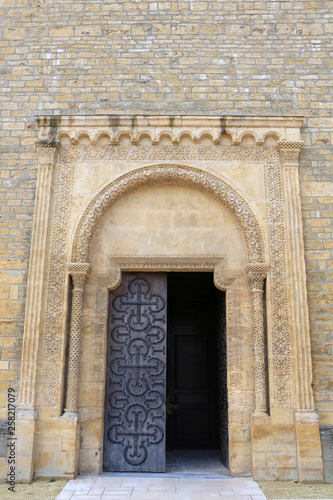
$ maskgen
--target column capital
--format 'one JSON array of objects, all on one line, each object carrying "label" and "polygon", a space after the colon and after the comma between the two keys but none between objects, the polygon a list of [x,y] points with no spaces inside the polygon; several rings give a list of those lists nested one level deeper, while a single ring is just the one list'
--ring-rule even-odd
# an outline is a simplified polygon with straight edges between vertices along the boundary
[{"label": "column capital", "polygon": [[72,277],[74,285],[74,290],[83,290],[84,285],[89,275],[91,269],[89,263],[78,263],[74,262],[76,263],[69,263],[68,266],[68,272],[71,277]]},{"label": "column capital", "polygon": [[298,159],[300,151],[304,143],[301,141],[290,141],[282,140],[277,143],[277,147],[280,153],[282,165],[284,167],[298,167],[299,163],[298,164]]},{"label": "column capital", "polygon": [[35,143],[38,153],[38,163],[39,169],[44,165],[52,169],[55,163],[56,158],[57,150],[60,145],[60,141],[56,140],[36,140]]},{"label": "column capital", "polygon": [[269,269],[269,264],[267,263],[257,262],[259,263],[252,263],[247,265],[247,273],[250,281],[252,292],[263,292],[263,285]]}]

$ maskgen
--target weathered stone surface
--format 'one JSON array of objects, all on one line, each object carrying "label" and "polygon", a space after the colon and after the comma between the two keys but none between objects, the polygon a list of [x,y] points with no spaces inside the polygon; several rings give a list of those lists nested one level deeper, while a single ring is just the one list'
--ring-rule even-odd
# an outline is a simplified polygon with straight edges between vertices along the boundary
[{"label": "weathered stone surface", "polygon": [[320,435],[321,439],[322,449],[324,468],[324,478],[325,482],[333,483],[333,426],[320,426]]}]

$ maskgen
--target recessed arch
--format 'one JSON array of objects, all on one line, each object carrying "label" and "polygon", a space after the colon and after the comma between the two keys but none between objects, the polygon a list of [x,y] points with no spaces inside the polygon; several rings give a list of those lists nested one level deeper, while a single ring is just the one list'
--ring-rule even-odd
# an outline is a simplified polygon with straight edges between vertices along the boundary
[{"label": "recessed arch", "polygon": [[263,237],[259,223],[251,208],[242,195],[222,179],[208,172],[192,167],[181,165],[162,164],[143,167],[125,174],[105,186],[94,198],[86,208],[79,222],[75,232],[72,253],[72,262],[88,262],[91,243],[96,230],[104,214],[121,198],[138,189],[146,186],[159,184],[182,185],[194,188],[207,194],[218,201],[234,215],[245,238],[249,263],[264,262],[264,246]]}]

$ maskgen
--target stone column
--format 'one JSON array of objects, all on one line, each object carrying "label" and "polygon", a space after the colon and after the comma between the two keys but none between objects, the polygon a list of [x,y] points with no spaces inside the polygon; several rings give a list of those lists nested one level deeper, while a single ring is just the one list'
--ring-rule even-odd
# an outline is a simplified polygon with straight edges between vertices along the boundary
[{"label": "stone column", "polygon": [[23,338],[21,365],[19,398],[18,403],[18,452],[20,457],[18,474],[21,479],[30,481],[33,475],[34,440],[35,430],[35,409],[37,365],[40,340],[42,309],[42,299],[45,288],[45,264],[47,252],[47,241],[53,170],[55,166],[59,141],[53,140],[40,140],[36,142],[38,157],[38,173],[36,191],[28,280],[25,316],[25,324]]},{"label": "stone column", "polygon": [[255,415],[267,415],[267,384],[266,377],[265,354],[264,316],[263,297],[264,289],[263,291],[264,282],[268,269],[268,265],[264,263],[248,264],[248,274],[251,286],[253,301],[254,333],[254,348],[255,382]]},{"label": "stone column", "polygon": [[278,146],[281,158],[285,211],[286,238],[288,261],[288,299],[290,306],[290,327],[293,340],[294,350],[296,402],[296,430],[299,472],[301,481],[322,480],[323,475],[318,418],[315,412],[312,384],[312,371],[311,348],[306,283],[306,274],[300,192],[298,166],[298,158],[303,142],[279,141]]},{"label": "stone column", "polygon": [[79,372],[80,345],[81,339],[82,312],[83,300],[84,286],[89,273],[90,267],[89,263],[71,263],[68,268],[73,280],[74,287],[72,291],[72,298],[71,317],[69,343],[68,364],[67,380],[66,401],[65,414],[76,414],[78,406],[78,394]]}]

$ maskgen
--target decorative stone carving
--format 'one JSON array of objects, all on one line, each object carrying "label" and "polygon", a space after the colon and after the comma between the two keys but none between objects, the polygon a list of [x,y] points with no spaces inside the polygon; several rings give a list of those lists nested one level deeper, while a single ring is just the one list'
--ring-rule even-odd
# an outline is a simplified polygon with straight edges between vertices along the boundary
[{"label": "decorative stone carving", "polygon": [[265,346],[264,325],[263,302],[263,286],[269,266],[263,263],[248,264],[248,274],[251,286],[253,301],[254,333],[254,353],[255,375],[255,413],[263,414],[267,414],[267,403],[266,398],[267,388],[265,358]]},{"label": "decorative stone carving", "polygon": [[[306,330],[301,322],[298,330],[289,327],[296,319],[288,309],[288,303],[302,299],[303,290],[298,296],[296,290],[304,276],[301,260],[295,260],[299,274],[293,289],[291,282],[296,271],[291,268],[286,255],[292,255],[289,240],[298,223],[293,228],[289,213],[295,213],[295,205],[288,209],[284,199],[298,196],[297,185],[286,176],[297,167],[299,142],[287,138],[297,138],[302,120],[295,118],[226,117],[221,127],[221,117],[177,117],[170,127],[170,117],[138,117],[132,130],[130,117],[63,117],[57,131],[59,139],[68,134],[58,152],[52,217],[50,215],[52,238],[48,276],[48,287],[43,306],[46,311],[40,376],[43,393],[42,406],[61,408],[68,280],[67,263],[69,259],[80,265],[88,261],[89,247],[94,231],[106,210],[124,196],[141,187],[162,183],[188,186],[206,193],[228,208],[238,222],[246,241],[250,276],[228,272],[221,256],[204,256],[200,263],[191,257],[190,261],[182,262],[180,256],[159,256],[149,257],[111,256],[109,268],[105,274],[98,275],[96,268],[88,281],[87,307],[95,323],[95,334],[92,352],[95,360],[105,359],[105,334],[107,319],[108,290],[117,286],[121,278],[121,270],[147,269],[152,270],[201,269],[214,270],[216,287],[228,290],[227,312],[228,333],[228,354],[232,360],[229,372],[229,421],[249,428],[250,416],[255,405],[258,412],[264,413],[266,409],[262,335],[262,282],[266,271],[262,266],[254,267],[266,259],[270,261],[269,288],[269,350],[272,409],[293,408],[292,371],[292,357],[298,362],[295,388],[300,387],[298,398],[300,409],[311,407],[309,348]],[[133,169],[130,173],[117,178],[92,199],[85,193],[88,205],[78,226],[71,213],[71,206],[79,207],[83,198],[80,192],[72,192],[74,168],[77,162],[85,162],[102,168]],[[234,163],[222,164],[226,162],[243,162],[251,176],[249,183],[264,165],[266,191],[262,190],[257,199],[255,192],[248,203],[240,193],[241,187],[234,189],[218,175],[210,173],[217,168],[226,173],[234,185],[238,185],[237,176],[233,177]],[[72,333],[78,334],[80,327],[84,279],[77,277],[73,295]],[[246,379],[246,373],[252,375],[252,357],[245,371],[244,362],[250,349],[253,330],[255,334],[255,369],[256,405],[251,380]],[[77,389],[77,363],[78,341],[72,343],[73,358],[71,376]],[[66,409],[75,412],[77,408],[77,390],[73,396],[68,390]],[[102,385],[104,365],[94,360],[94,376]],[[39,142],[46,163],[53,163],[48,161],[50,143]],[[123,143],[121,135],[127,129],[132,133],[129,144]],[[42,120],[38,137],[44,142],[46,136]],[[99,139],[105,132],[111,142],[103,146]],[[146,145],[142,140],[144,129],[153,142]],[[186,131],[190,132],[191,142],[186,145],[182,138]],[[76,229],[73,248],[69,248],[72,236],[70,228]],[[83,146],[81,134],[89,135],[89,143]],[[165,145],[163,136],[170,131],[169,145]],[[252,145],[245,145],[247,135],[252,135]],[[265,141],[268,133],[274,134],[274,141]],[[296,309],[298,315],[307,315],[307,310]],[[284,137],[278,146],[266,146]],[[195,161],[196,168],[180,164]],[[292,343],[300,350],[293,356]],[[155,164],[140,169],[143,162]],[[250,284],[252,288],[253,308],[252,312]],[[291,191],[284,191],[286,186],[293,186]],[[75,175],[80,176],[80,163]],[[252,466],[248,457],[248,472]],[[299,246],[297,251],[301,256],[302,250]]]},{"label": "decorative stone carving", "polygon": [[300,141],[279,141],[277,144],[278,149],[280,152],[281,158],[281,162],[283,167],[298,167],[298,159],[300,151],[304,143]]},{"label": "decorative stone carving", "polygon": [[291,318],[290,325],[296,351],[295,357],[297,384],[297,406],[299,410],[314,411],[314,402],[312,386],[312,370],[311,349],[306,283],[306,276],[302,219],[298,168],[298,156],[303,142],[288,142],[282,141],[277,144],[281,154],[283,185],[286,210],[286,228],[288,255],[288,277],[290,293],[290,305],[289,309]]},{"label": "decorative stone carving", "polygon": [[123,270],[129,270],[134,271],[136,270],[165,271],[177,269],[181,270],[190,269],[201,269],[214,270],[216,266],[223,262],[223,268],[226,268],[225,258],[224,256],[212,255],[160,255],[148,256],[150,255],[142,255],[139,257],[131,255],[110,256],[110,267],[117,265]]},{"label": "decorative stone carving", "polygon": [[281,170],[278,151],[276,149],[267,154],[263,151],[263,157],[265,161],[265,180],[267,204],[267,224],[269,244],[270,281],[270,318],[271,330],[272,380],[271,391],[272,405],[277,408],[289,408],[292,404],[291,379],[292,375],[291,364],[291,344],[288,309],[288,296],[286,262],[286,248],[284,218],[284,207],[282,195],[282,189]]},{"label": "decorative stone carving", "polygon": [[235,217],[243,233],[247,246],[249,261],[253,262],[262,259],[264,249],[263,238],[259,224],[249,205],[240,194],[220,178],[202,170],[181,165],[157,165],[134,170],[120,177],[102,189],[87,207],[79,223],[75,234],[73,248],[73,261],[84,261],[88,259],[90,246],[95,231],[104,214],[114,203],[134,190],[149,185],[162,184],[179,184],[195,188],[209,195],[223,204]]},{"label": "decorative stone carving", "polygon": [[37,373],[37,357],[41,327],[42,298],[44,289],[45,264],[47,244],[47,233],[49,221],[49,212],[53,169],[56,161],[56,149],[60,141],[37,141],[38,151],[38,174],[32,238],[25,317],[25,327],[23,339],[19,400],[20,407],[33,409],[35,405],[36,379]]},{"label": "decorative stone carving", "polygon": [[[130,145],[108,145],[102,146],[89,144],[91,145],[81,145],[63,146],[71,155],[75,156],[77,161],[83,162],[92,161],[113,161],[117,160],[124,161],[189,161],[193,160],[214,161],[220,160],[225,161],[249,161],[253,162],[262,160],[262,147],[254,146],[245,146],[239,147],[219,145],[199,145],[195,144],[187,145],[154,145],[150,146]],[[268,147],[263,148],[268,151],[277,148]]]},{"label": "decorative stone carving", "polygon": [[43,365],[41,376],[44,381],[42,393],[42,398],[44,406],[61,406],[61,383],[62,363],[60,362],[64,348],[65,339],[64,334],[66,322],[67,296],[67,285],[68,275],[67,271],[68,253],[68,239],[71,205],[71,199],[73,183],[74,164],[68,151],[61,146],[58,154],[55,204],[53,220],[48,287],[47,293],[43,353]]},{"label": "decorative stone carving", "polygon": [[82,311],[82,306],[84,286],[89,273],[90,267],[89,263],[72,263],[68,265],[68,270],[73,280],[71,318],[69,343],[68,366],[67,380],[66,403],[65,413],[77,413],[77,406],[79,374],[80,343],[81,337]]},{"label": "decorative stone carving", "polygon": [[240,273],[234,272],[230,272],[228,269],[226,257],[215,266],[214,271],[214,283],[217,288],[224,291],[228,289]]}]

